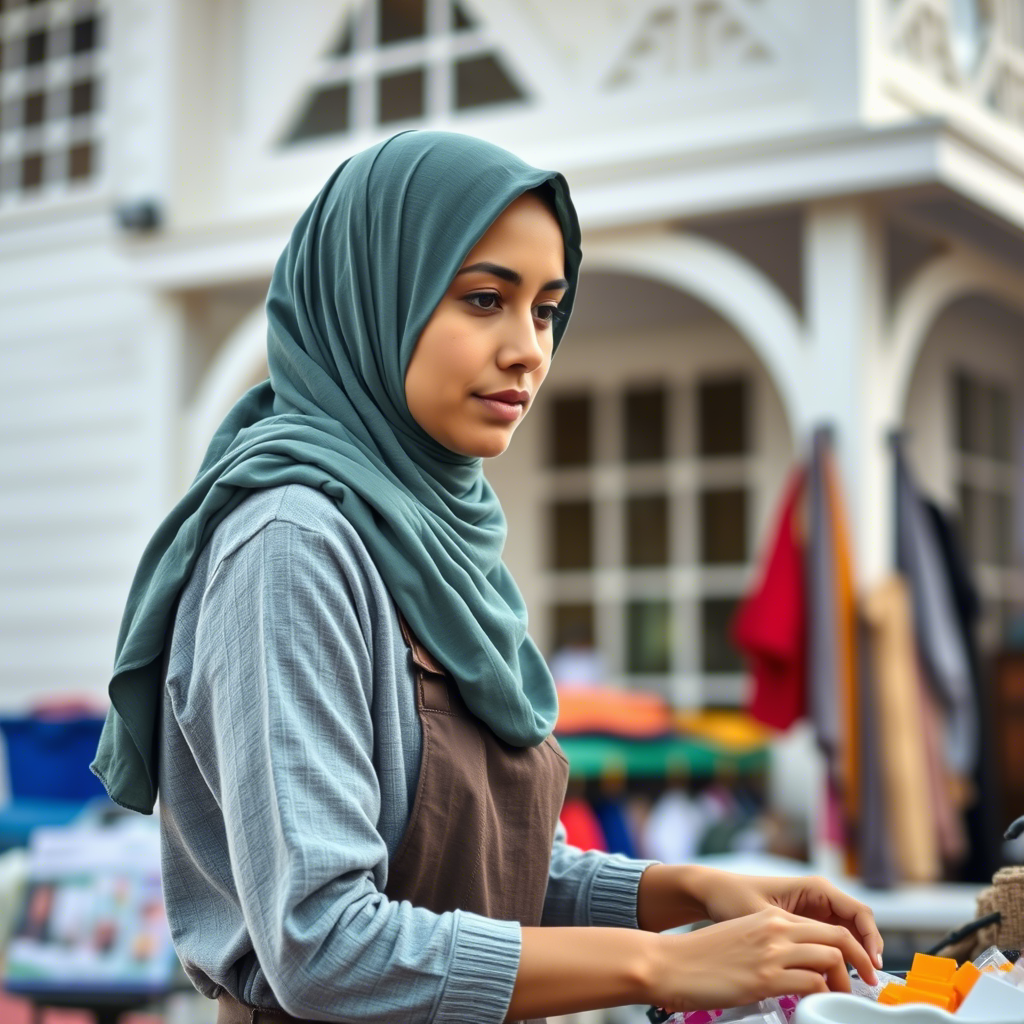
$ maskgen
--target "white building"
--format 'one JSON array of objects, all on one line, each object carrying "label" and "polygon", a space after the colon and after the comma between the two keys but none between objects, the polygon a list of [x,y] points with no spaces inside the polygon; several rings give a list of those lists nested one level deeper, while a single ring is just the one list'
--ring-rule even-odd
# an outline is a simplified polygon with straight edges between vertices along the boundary
[{"label": "white building", "polygon": [[861,583],[877,579],[891,563],[890,428],[907,428],[911,459],[929,492],[963,509],[985,597],[989,641],[1023,585],[1015,550],[1016,416],[1024,368],[1024,3],[1014,0],[306,0],[1,0],[0,34],[0,708],[19,709],[44,696],[75,691],[104,699],[127,587],[151,531],[189,483],[213,429],[238,394],[265,375],[264,290],[295,220],[341,159],[404,127],[423,126],[480,135],[568,178],[584,227],[584,274],[572,325],[540,402],[506,455],[487,466],[511,521],[506,558],[528,600],[535,636],[549,653],[564,633],[581,630],[598,641],[614,681],[661,687],[682,707],[741,701],[745,678],[724,634],[736,598],[745,591],[788,472],[818,421],[835,425]]}]

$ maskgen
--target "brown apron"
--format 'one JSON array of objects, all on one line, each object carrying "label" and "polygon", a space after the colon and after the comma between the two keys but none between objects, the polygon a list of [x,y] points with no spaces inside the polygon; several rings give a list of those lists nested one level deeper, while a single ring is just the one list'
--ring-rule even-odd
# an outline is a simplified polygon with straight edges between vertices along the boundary
[{"label": "brown apron", "polygon": [[[505,743],[467,709],[451,676],[416,639],[402,616],[398,618],[416,668],[417,705],[422,727],[422,752],[418,784],[406,831],[389,866],[385,895],[392,901],[404,900],[437,913],[460,909],[496,919],[518,921],[525,926],[539,926],[548,880],[551,848],[568,781],[569,765],[553,735],[534,747],[516,748]],[[217,1024],[295,1024],[299,1020],[278,1009],[251,1007],[223,993],[219,998]]]}]

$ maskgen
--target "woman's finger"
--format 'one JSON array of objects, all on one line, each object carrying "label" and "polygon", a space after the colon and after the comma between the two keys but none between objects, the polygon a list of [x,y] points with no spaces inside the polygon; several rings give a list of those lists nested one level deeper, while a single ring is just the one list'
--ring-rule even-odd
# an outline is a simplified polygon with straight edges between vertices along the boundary
[{"label": "woman's finger", "polygon": [[790,936],[794,942],[815,943],[834,946],[842,952],[844,959],[855,967],[862,978],[871,986],[877,983],[877,977],[874,966],[865,948],[844,925],[829,924],[790,914],[792,919]]},{"label": "woman's finger", "polygon": [[806,942],[792,944],[782,957],[782,967],[810,970],[825,976],[830,990],[834,991],[851,992],[851,986],[843,952],[835,946]]},{"label": "woman's finger", "polygon": [[881,957],[884,943],[870,908],[841,890],[828,881],[823,880],[824,891],[831,905],[835,918],[839,919],[838,923],[846,924],[867,950],[874,966],[882,967]]}]

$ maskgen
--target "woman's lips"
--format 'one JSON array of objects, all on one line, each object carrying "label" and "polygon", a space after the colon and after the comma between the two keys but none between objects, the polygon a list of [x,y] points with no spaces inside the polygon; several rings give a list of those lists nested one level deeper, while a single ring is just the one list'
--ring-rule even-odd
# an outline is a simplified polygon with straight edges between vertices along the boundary
[{"label": "woman's lips", "polygon": [[525,402],[510,402],[482,396],[473,395],[492,415],[506,422],[513,422],[521,416]]}]

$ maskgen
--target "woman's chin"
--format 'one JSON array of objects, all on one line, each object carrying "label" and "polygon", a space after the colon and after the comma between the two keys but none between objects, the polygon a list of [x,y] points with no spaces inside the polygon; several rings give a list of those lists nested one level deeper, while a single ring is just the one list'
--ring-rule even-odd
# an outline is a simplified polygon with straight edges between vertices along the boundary
[{"label": "woman's chin", "polygon": [[507,448],[511,439],[512,431],[506,428],[469,433],[457,439],[457,446],[455,450],[465,455],[483,458],[491,458],[502,454]]}]

